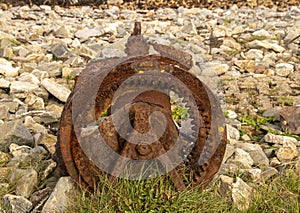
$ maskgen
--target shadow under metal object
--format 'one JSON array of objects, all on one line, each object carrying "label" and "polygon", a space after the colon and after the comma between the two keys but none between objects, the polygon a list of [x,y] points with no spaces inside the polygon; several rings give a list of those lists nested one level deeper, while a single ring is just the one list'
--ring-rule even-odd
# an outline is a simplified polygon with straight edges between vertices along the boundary
[{"label": "shadow under metal object", "polygon": [[[184,190],[188,184],[194,186],[208,183],[221,165],[227,141],[223,113],[217,99],[208,87],[189,71],[194,66],[191,55],[171,47],[147,41],[141,34],[141,23],[136,22],[132,35],[128,38],[124,51],[127,56],[93,60],[87,66],[80,75],[71,94],[66,103],[61,117],[59,133],[54,158],[58,163],[62,175],[70,175],[79,185],[92,191],[99,179],[99,175],[110,174],[110,182],[115,182],[119,177],[131,179],[148,178],[163,175],[168,173],[177,190]],[[186,120],[182,121],[180,128],[173,120],[169,93],[175,93],[180,97],[188,113]],[[129,169],[129,174],[124,174]]]}]

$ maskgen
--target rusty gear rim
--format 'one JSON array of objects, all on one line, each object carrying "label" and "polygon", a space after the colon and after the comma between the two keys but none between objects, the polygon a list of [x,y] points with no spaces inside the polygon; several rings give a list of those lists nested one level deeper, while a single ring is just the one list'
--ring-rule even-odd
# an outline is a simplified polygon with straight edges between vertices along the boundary
[{"label": "rusty gear rim", "polygon": [[[190,182],[194,185],[204,184],[210,181],[219,168],[225,151],[226,139],[223,114],[217,99],[207,86],[188,71],[192,66],[191,57],[175,49],[162,45],[147,43],[138,31],[128,39],[126,50],[128,56],[123,58],[112,58],[91,62],[81,74],[73,91],[67,101],[62,114],[57,146],[56,158],[61,168],[63,175],[69,175],[82,186],[89,189],[93,189],[98,179],[99,174],[109,173],[121,177],[126,177],[112,165],[107,162],[114,160],[118,163],[118,159],[106,154],[115,152],[120,156],[122,150],[111,149],[111,143],[100,143],[97,137],[101,131],[97,126],[102,113],[113,105],[114,95],[118,98],[127,93],[129,87],[135,87],[142,83],[133,80],[131,85],[127,84],[118,95],[116,93],[123,82],[138,74],[142,70],[148,78],[154,77],[157,83],[170,90],[174,91],[183,97],[183,101],[189,109],[190,117],[188,132],[184,132],[181,142],[190,140],[190,143],[178,143],[181,151],[184,145],[186,150],[174,167],[168,170],[164,167],[159,173],[154,175],[161,175],[168,171],[178,191],[184,189],[187,183],[183,183],[184,174],[180,168],[185,167],[193,173]],[[156,76],[161,74],[162,70],[168,75],[180,80],[181,84],[174,84],[174,81],[166,81]],[[149,44],[161,55],[149,55]],[[109,138],[118,140],[118,135]],[[99,151],[106,155],[99,157]],[[165,162],[165,157],[158,162]],[[126,176],[134,179],[134,176]],[[108,122],[102,123],[107,124],[112,125]],[[99,144],[105,145],[100,147]]]}]

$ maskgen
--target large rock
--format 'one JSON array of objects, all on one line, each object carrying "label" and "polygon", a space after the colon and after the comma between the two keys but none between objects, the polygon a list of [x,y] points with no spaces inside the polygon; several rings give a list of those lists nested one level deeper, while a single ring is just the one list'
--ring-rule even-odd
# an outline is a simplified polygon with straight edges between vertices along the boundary
[{"label": "large rock", "polygon": [[32,203],[25,198],[21,196],[11,195],[12,194],[7,194],[3,196],[2,201],[2,207],[5,212],[16,213],[25,213],[30,212],[30,211],[32,208]]},{"label": "large rock", "polygon": [[0,125],[0,150],[3,151],[8,151],[9,146],[11,143],[15,143],[19,145],[25,145],[32,146],[34,142],[33,137],[26,127],[25,126],[20,120],[15,120],[17,121],[11,121],[3,123],[5,124]]},{"label": "large rock", "polygon": [[292,73],[294,70],[294,66],[292,64],[284,63],[278,63],[280,64],[276,64],[275,69],[276,74],[280,76],[285,77]]},{"label": "large rock", "polygon": [[276,153],[277,158],[281,161],[289,161],[293,159],[298,156],[298,151],[296,145],[292,142],[284,142],[282,147],[280,148],[279,149]]},{"label": "large rock", "polygon": [[238,177],[235,179],[221,174],[220,178],[219,193],[223,196],[228,198],[230,202],[231,202],[238,207],[237,208],[241,211],[247,211],[250,205],[251,198],[253,191],[252,187],[246,184],[243,180]]},{"label": "large rock", "polygon": [[[264,136],[264,140],[269,143],[280,144],[284,144],[286,142],[290,142],[296,144],[298,143],[296,139],[292,137],[287,136],[277,135],[270,133],[269,133]],[[300,143],[299,144],[300,146]]]},{"label": "large rock", "polygon": [[7,105],[3,104],[0,103],[0,119],[2,119],[2,120],[7,118],[9,113],[9,107]]},{"label": "large rock", "polygon": [[279,45],[278,42],[279,41],[267,40],[261,40],[263,41],[258,40],[254,40],[254,41],[248,43],[248,46],[251,48],[262,48],[274,50],[276,52],[282,52],[286,49],[285,48]]},{"label": "large rock", "polygon": [[249,153],[254,162],[254,165],[267,166],[269,165],[269,160],[264,152],[260,146],[261,145],[256,144],[244,143],[237,143],[236,146],[237,147],[242,149]]},{"label": "large rock", "polygon": [[14,81],[12,81],[10,87],[10,91],[12,94],[17,93],[27,93],[32,91],[38,88],[39,86],[37,84],[33,84],[28,82]]},{"label": "large rock", "polygon": [[49,198],[45,204],[42,210],[42,213],[55,212],[65,212],[69,203],[74,197],[78,192],[74,182],[73,181],[71,177],[61,177],[57,183],[54,189]]},{"label": "large rock", "polygon": [[16,183],[16,187],[15,191],[16,195],[23,196],[21,197],[29,198],[35,188],[36,187],[38,174],[37,173],[34,169],[29,169],[25,170],[21,169],[15,169],[10,176],[10,178],[9,179],[11,184]]},{"label": "large rock", "polygon": [[20,67],[13,67],[11,63],[11,62],[8,61],[3,58],[0,58],[0,74],[4,75],[5,76],[12,76],[10,77],[18,76]]},{"label": "large rock", "polygon": [[43,87],[54,96],[58,99],[63,102],[67,102],[66,101],[71,92],[70,90],[62,85],[59,84],[52,80],[48,79],[44,79],[42,82]]}]

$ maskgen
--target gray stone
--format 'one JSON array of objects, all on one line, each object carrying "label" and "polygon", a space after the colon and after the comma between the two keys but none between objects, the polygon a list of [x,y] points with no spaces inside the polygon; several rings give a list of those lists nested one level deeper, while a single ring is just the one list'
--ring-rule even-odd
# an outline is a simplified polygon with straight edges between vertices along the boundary
[{"label": "gray stone", "polygon": [[294,70],[294,66],[292,64],[284,63],[278,63],[280,64],[276,64],[275,69],[276,74],[279,76],[285,77],[292,73]]},{"label": "gray stone", "polygon": [[295,106],[291,106],[283,107],[280,113],[280,115],[281,127],[283,131],[288,131],[294,134],[300,134],[300,101],[299,99],[299,104]]},{"label": "gray stone", "polygon": [[42,98],[38,97],[33,94],[29,94],[26,98],[24,102],[28,105],[29,109],[30,111],[30,109],[35,110],[43,110],[45,107],[44,100]]},{"label": "gray stone", "polygon": [[262,115],[262,116],[267,117],[275,117],[277,121],[278,120],[280,119],[280,107],[273,107],[275,108],[270,108],[265,111]]},{"label": "gray stone", "polygon": [[11,121],[3,123],[5,124],[0,125],[0,150],[8,151],[8,148],[11,143],[15,143],[19,145],[25,145],[32,146],[34,141],[33,142],[33,137],[24,124],[19,120],[15,120],[17,121]]},{"label": "gray stone", "polygon": [[0,57],[5,58],[9,60],[11,60],[14,56],[13,48],[9,47],[3,47],[5,48],[1,48],[0,51]]},{"label": "gray stone", "polygon": [[299,154],[296,146],[295,143],[289,141],[285,141],[284,140],[283,145],[281,148],[280,147],[276,153],[277,158],[282,162],[287,161],[289,161],[293,159],[299,155],[297,154]]},{"label": "gray stone", "polygon": [[68,49],[65,45],[58,43],[51,45],[51,50],[52,54],[58,59],[63,60],[69,59],[68,58],[73,56],[73,55]]},{"label": "gray stone", "polygon": [[45,102],[48,101],[49,94],[45,88],[41,87],[38,88],[33,91],[33,93],[44,100]]},{"label": "gray stone", "polygon": [[257,168],[252,168],[254,169],[248,169],[244,170],[245,173],[245,177],[247,177],[252,181],[256,183],[259,183],[261,180],[262,170]]},{"label": "gray stone", "polygon": [[48,74],[47,78],[48,77],[60,77],[62,73],[62,67],[63,67],[61,63],[53,61],[54,62],[43,62],[39,63],[38,67],[36,68],[41,71],[46,71]]},{"label": "gray stone", "polygon": [[264,55],[263,57],[263,52],[262,50],[254,49],[250,49],[246,54],[246,59],[251,60],[259,60],[263,59]]},{"label": "gray stone", "polygon": [[271,36],[269,32],[264,29],[260,29],[260,30],[253,32],[252,35],[259,36],[270,37]]},{"label": "gray stone", "polygon": [[36,85],[40,84],[40,82],[38,78],[34,75],[31,73],[25,73],[27,72],[23,73],[18,77],[18,81],[22,81],[19,83],[24,82],[26,82]]},{"label": "gray stone", "polygon": [[11,195],[12,194],[7,194],[2,197],[2,207],[4,210],[4,211],[12,213],[25,213],[30,212],[33,206],[32,203],[25,198],[21,196]]},{"label": "gray stone", "polygon": [[59,84],[52,80],[48,79],[44,79],[42,82],[43,87],[54,96],[58,99],[63,102],[67,102],[66,101],[71,92],[70,90],[62,85]]},{"label": "gray stone", "polygon": [[245,134],[241,136],[241,139],[244,141],[250,141],[252,139],[246,134]]},{"label": "gray stone", "polygon": [[221,75],[225,73],[229,70],[229,66],[226,64],[222,64],[221,62],[217,61],[210,61],[212,62],[208,62],[200,64],[200,69],[202,70],[201,75],[204,76],[214,76]]},{"label": "gray stone", "polygon": [[229,141],[231,140],[238,141],[240,137],[240,135],[239,130],[238,130],[232,126],[227,124],[226,125],[227,133],[227,137]]},{"label": "gray stone", "polygon": [[0,58],[0,74],[4,75],[5,76],[9,76],[13,77],[18,75],[19,73],[19,71],[20,67],[13,67],[11,63],[11,62],[8,61],[3,58]]},{"label": "gray stone", "polygon": [[287,29],[287,33],[284,39],[286,41],[284,42],[288,42],[290,41],[298,36],[299,36],[300,32],[300,22],[299,20],[295,22],[294,25],[293,25]]},{"label": "gray stone", "polygon": [[53,135],[49,134],[44,134],[42,137],[42,138],[39,144],[43,144],[46,148],[47,146],[47,148],[51,154],[54,154],[55,150],[56,150],[55,147],[57,141],[57,137]]},{"label": "gray stone", "polygon": [[278,170],[272,167],[265,167],[267,168],[263,168],[262,176],[261,174],[263,180],[265,181],[265,180],[269,179],[275,175],[279,174],[278,173]]},{"label": "gray stone", "polygon": [[71,201],[78,192],[76,186],[71,177],[61,177],[57,183],[54,189],[49,198],[45,204],[42,210],[43,213],[50,212],[64,212]]},{"label": "gray stone", "polygon": [[8,118],[9,111],[9,107],[7,105],[3,104],[0,103],[0,119],[4,120]]},{"label": "gray stone", "polygon": [[[297,140],[295,138],[287,136],[277,135],[271,133],[267,133],[264,137],[264,139],[265,141],[270,143],[281,144],[281,145],[285,143],[286,142],[294,143],[295,145],[298,144]],[[299,144],[300,146],[300,143]]]},{"label": "gray stone", "polygon": [[237,177],[235,182],[232,185],[232,199],[234,204],[238,206],[236,207],[241,211],[245,212],[249,208],[253,192],[253,188],[246,184],[241,178]]},{"label": "gray stone", "polygon": [[113,48],[109,48],[105,47],[107,48],[103,48],[101,52],[103,58],[107,58],[120,57],[126,57],[126,55],[123,50]]},{"label": "gray stone", "polygon": [[38,174],[37,173],[34,169],[25,169],[27,170],[19,169],[15,169],[12,173],[9,178],[10,183],[16,183],[16,187],[15,191],[16,195],[21,196],[27,198],[29,198],[35,188],[36,187]]},{"label": "gray stone", "polygon": [[251,48],[259,48],[263,47],[262,48],[274,50],[276,52],[282,52],[286,49],[285,48],[279,45],[277,41],[269,40],[265,40],[261,41],[259,40],[255,40],[253,41],[248,43],[247,45]]},{"label": "gray stone", "polygon": [[241,45],[237,42],[236,41],[234,38],[230,37],[227,37],[229,38],[225,38],[223,41],[223,43],[220,47],[222,50],[227,51],[241,51]]},{"label": "gray stone", "polygon": [[219,193],[224,197],[228,197],[231,198],[232,186],[232,185],[234,181],[235,180],[231,177],[225,175],[221,175],[220,178],[220,183],[218,189]]},{"label": "gray stone", "polygon": [[234,175],[238,173],[241,169],[235,164],[231,163],[225,163],[227,164],[222,164],[218,172],[219,175]]},{"label": "gray stone", "polygon": [[230,144],[226,144],[225,154],[224,155],[222,163],[224,163],[234,154],[235,150],[234,146]]},{"label": "gray stone", "polygon": [[266,155],[263,151],[261,147],[257,144],[243,143],[236,143],[235,146],[244,150],[249,153],[254,162],[254,165],[267,166],[269,165],[269,160]]},{"label": "gray stone", "polygon": [[2,78],[0,78],[0,88],[7,89],[10,87],[10,81],[6,80]]},{"label": "gray stone", "polygon": [[107,4],[110,5],[119,5],[123,4],[123,0],[107,0]]},{"label": "gray stone", "polygon": [[236,119],[238,116],[234,111],[230,110],[226,110],[226,117],[232,119]]},{"label": "gray stone", "polygon": [[241,163],[242,164],[244,168],[251,168],[251,167],[254,163],[253,159],[251,158],[250,154],[242,149],[238,148],[236,148],[235,151],[235,155],[234,160]]},{"label": "gray stone", "polygon": [[25,153],[29,152],[32,148],[28,146],[23,145],[21,146],[18,145],[14,143],[11,143],[9,147],[10,153],[13,157],[17,157],[23,154],[24,153]]},{"label": "gray stone", "polygon": [[38,123],[30,116],[26,116],[24,121],[24,125],[31,131],[33,132],[37,132],[42,133],[47,132],[46,128],[42,125]]},{"label": "gray stone", "polygon": [[70,38],[71,36],[69,29],[64,26],[59,27],[54,33],[56,37],[61,38]]},{"label": "gray stone", "polygon": [[100,36],[104,34],[104,32],[103,28],[97,27],[99,28],[88,29],[90,28],[85,28],[81,30],[78,30],[75,34],[75,36],[81,40],[85,40],[89,38],[90,37],[96,37]]},{"label": "gray stone", "polygon": [[41,212],[41,211],[43,207],[45,202],[46,202],[50,195],[52,191],[53,190],[49,187],[47,187],[43,189],[38,191],[34,192],[30,198],[30,200],[32,203],[34,207],[33,213],[34,212]]},{"label": "gray stone", "polygon": [[12,83],[11,81],[10,92],[11,93],[13,94],[18,93],[27,93],[31,92],[39,87],[37,84],[34,84],[26,82],[17,81],[13,81]]},{"label": "gray stone", "polygon": [[243,180],[238,177],[234,179],[230,177],[222,175],[220,178],[220,184],[218,190],[221,195],[228,198],[233,204],[237,206],[237,208],[241,211],[247,211],[250,205],[252,193],[253,193],[253,188],[246,184]]},{"label": "gray stone", "polygon": [[29,165],[33,167],[36,165],[37,165],[41,162],[40,161],[44,160],[49,157],[49,154],[47,150],[46,150],[41,146],[37,146],[29,151],[29,152],[24,153],[11,159],[10,162],[8,162],[7,166],[15,167],[20,166],[27,166]]},{"label": "gray stone", "polygon": [[[83,58],[92,59],[96,57],[97,53],[97,52],[90,48],[86,46],[82,46],[78,51],[79,55],[83,57]],[[73,65],[74,67],[74,64]]]}]

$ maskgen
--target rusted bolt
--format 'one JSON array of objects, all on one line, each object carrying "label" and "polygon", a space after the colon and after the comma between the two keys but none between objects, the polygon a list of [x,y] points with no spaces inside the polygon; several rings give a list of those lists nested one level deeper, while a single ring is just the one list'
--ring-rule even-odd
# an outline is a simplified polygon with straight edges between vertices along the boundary
[{"label": "rusted bolt", "polygon": [[[113,183],[118,178],[148,178],[163,175],[168,173],[177,189],[181,190],[185,189],[187,184],[197,185],[209,182],[220,167],[225,150],[226,138],[223,114],[217,99],[207,86],[189,71],[194,65],[191,55],[171,47],[147,41],[141,34],[141,25],[138,21],[123,50],[128,56],[121,58],[114,58],[98,59],[90,62],[80,75],[72,92],[65,105],[61,118],[55,158],[61,169],[62,175],[69,175],[82,186],[92,190],[98,180],[99,175],[106,173],[110,175],[110,179]],[[182,102],[188,113],[187,118],[181,120],[180,127],[172,118],[170,93],[175,93],[181,98]],[[144,173],[143,168],[153,166],[154,173]],[[124,176],[124,169],[133,168],[128,176]],[[189,183],[184,182],[186,176],[190,176]]]}]

